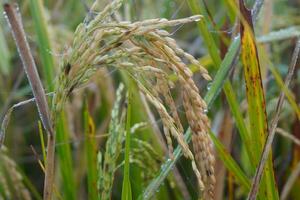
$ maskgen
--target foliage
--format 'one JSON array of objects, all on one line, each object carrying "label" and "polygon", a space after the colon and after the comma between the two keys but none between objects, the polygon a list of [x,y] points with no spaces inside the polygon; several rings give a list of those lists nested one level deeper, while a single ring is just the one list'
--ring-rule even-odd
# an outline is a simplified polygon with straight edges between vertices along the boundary
[{"label": "foliage", "polygon": [[[0,199],[129,199],[246,199],[296,199],[300,198],[299,185],[300,140],[299,109],[299,31],[300,23],[297,11],[300,6],[298,1],[265,1],[191,0],[133,1],[129,0],[99,1],[66,1],[26,0],[19,3],[20,13],[16,12],[16,22],[22,23],[31,50],[27,50],[17,36],[11,37],[11,31],[17,33],[15,24],[8,25],[4,19],[11,17],[4,5],[7,16],[0,18],[0,118],[2,122],[0,132]],[[35,62],[28,62],[27,56],[32,55]],[[23,66],[27,74],[22,74]],[[39,116],[36,111],[35,103],[38,108]]]}]

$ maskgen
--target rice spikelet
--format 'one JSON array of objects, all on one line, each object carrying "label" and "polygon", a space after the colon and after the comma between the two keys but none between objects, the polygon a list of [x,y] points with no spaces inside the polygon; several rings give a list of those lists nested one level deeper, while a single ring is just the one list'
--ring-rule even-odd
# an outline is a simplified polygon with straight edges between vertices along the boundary
[{"label": "rice spikelet", "polygon": [[[169,148],[171,159],[173,150],[172,141],[173,137],[182,148],[184,156],[191,160],[192,166],[198,180],[199,186],[203,193],[205,199],[213,199],[214,175],[214,159],[212,151],[212,145],[208,133],[210,126],[208,118],[205,112],[206,108],[206,104],[199,94],[199,91],[192,78],[193,74],[183,61],[184,58],[190,63],[199,66],[200,72],[203,78],[207,80],[211,79],[207,72],[193,56],[187,53],[179,47],[174,39],[170,38],[170,34],[162,28],[201,20],[201,16],[198,15],[186,18],[173,20],[161,19],[152,19],[135,22],[119,22],[110,17],[122,4],[122,0],[115,0],[105,8],[93,19],[87,19],[77,27],[72,45],[69,49],[61,65],[61,70],[56,85],[56,92],[52,103],[53,109],[52,117],[55,122],[56,114],[60,112],[68,97],[73,90],[89,81],[97,69],[104,67],[116,67],[129,73],[140,89],[145,95],[147,100],[151,102],[158,112],[162,121],[164,131]],[[176,74],[183,92],[183,102],[188,122],[193,132],[193,142],[194,154],[193,154],[183,136],[184,130],[177,112],[176,105],[171,94],[171,90],[174,84],[168,80],[168,76],[172,74]]]}]

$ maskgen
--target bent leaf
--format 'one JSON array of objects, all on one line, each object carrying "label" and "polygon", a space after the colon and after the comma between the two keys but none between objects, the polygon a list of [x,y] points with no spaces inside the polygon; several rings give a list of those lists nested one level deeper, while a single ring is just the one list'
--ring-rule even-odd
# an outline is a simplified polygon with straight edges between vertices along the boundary
[{"label": "bent leaf", "polygon": [[[267,120],[265,99],[264,95],[259,62],[253,29],[253,26],[251,16],[251,12],[244,6],[244,2],[240,0],[240,11],[242,16],[240,33],[241,35],[241,54],[244,71],[245,80],[246,86],[246,93],[248,105],[248,109],[252,142],[253,142],[252,149],[255,155],[254,163],[257,167],[259,157],[262,152],[262,148],[265,142],[265,139],[268,132],[268,125]],[[278,194],[277,190],[275,186],[275,181],[273,171],[272,156],[270,156],[268,162],[261,185],[260,196],[261,198],[272,199],[278,199]]]}]

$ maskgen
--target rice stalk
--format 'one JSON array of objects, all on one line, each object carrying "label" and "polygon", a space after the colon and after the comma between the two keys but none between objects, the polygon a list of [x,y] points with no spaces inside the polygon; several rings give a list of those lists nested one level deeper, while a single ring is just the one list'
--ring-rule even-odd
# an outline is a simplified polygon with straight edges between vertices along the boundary
[{"label": "rice stalk", "polygon": [[131,117],[132,109],[133,98],[132,89],[132,83],[130,83],[128,89],[127,99],[127,103],[126,108],[127,106],[126,115],[126,122],[125,126],[126,128],[125,135],[124,160],[123,179],[122,190],[121,199],[124,200],[132,200],[132,188],[130,178],[130,166],[131,146],[131,130],[130,132],[131,126],[131,121],[132,115]]}]

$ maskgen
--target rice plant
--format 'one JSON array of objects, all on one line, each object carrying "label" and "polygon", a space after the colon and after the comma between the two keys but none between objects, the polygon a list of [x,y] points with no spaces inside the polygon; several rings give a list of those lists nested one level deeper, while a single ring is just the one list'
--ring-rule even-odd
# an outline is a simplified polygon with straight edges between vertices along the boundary
[{"label": "rice plant", "polygon": [[[298,70],[300,45],[297,12],[298,2],[262,1],[213,1],[197,0],[129,1],[122,0],[104,1],[55,1],[29,0],[19,3],[3,2],[3,16],[0,20],[0,73],[3,78],[0,82],[1,91],[0,174],[0,199],[146,199],[297,199],[299,195],[299,129]],[[292,19],[287,24],[280,21],[286,17]],[[277,11],[281,6],[284,13]]]}]

